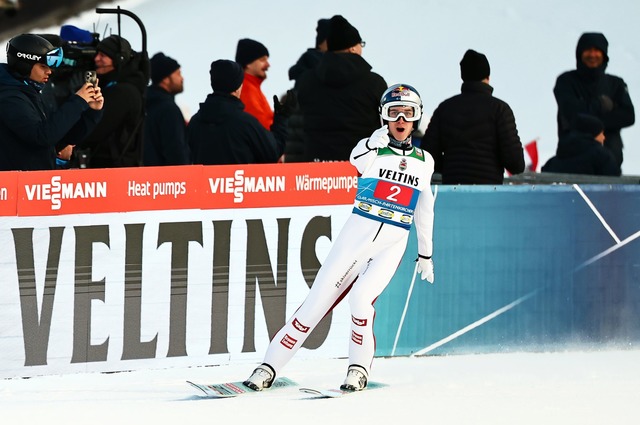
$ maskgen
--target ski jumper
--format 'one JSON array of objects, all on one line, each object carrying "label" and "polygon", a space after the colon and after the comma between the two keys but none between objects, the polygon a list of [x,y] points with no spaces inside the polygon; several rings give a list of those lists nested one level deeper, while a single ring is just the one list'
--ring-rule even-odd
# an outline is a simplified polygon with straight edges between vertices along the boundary
[{"label": "ski jumper", "polygon": [[263,361],[272,367],[277,374],[287,364],[322,318],[350,291],[349,302],[352,318],[349,351],[349,364],[361,365],[369,372],[375,352],[375,339],[373,331],[373,322],[375,315],[374,302],[389,283],[399,265],[405,251],[411,225],[415,223],[417,232],[419,254],[431,257],[433,249],[432,240],[434,211],[434,200],[430,184],[434,168],[434,162],[431,156],[423,150],[413,147],[403,150],[390,147],[370,150],[364,138],[351,151],[350,160],[360,174],[358,189],[352,214],[340,232],[316,277],[308,295],[300,307],[271,341]]}]

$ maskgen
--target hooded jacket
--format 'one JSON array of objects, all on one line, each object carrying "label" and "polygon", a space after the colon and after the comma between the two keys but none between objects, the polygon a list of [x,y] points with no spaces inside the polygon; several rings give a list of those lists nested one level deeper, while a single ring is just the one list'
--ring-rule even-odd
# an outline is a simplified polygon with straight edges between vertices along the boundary
[{"label": "hooded jacket", "polygon": [[[622,78],[604,73],[609,62],[608,51],[608,43],[604,35],[599,33],[585,33],[579,39],[576,49],[576,70],[565,72],[558,77],[554,89],[554,93],[558,107],[557,120],[559,140],[569,133],[571,122],[577,114],[582,113],[589,114],[597,117],[604,123],[606,140],[604,146],[614,154],[619,167],[623,161],[622,149],[623,145],[620,133],[621,128],[632,126],[635,121],[635,112],[626,84]],[[591,46],[603,51],[604,57],[602,65],[594,69],[587,68],[582,61],[582,53]]]},{"label": "hooded jacket", "polygon": [[214,92],[208,95],[205,102],[201,103],[199,111],[192,117],[187,127],[187,140],[193,156],[193,163],[209,165],[226,164],[275,163],[283,153],[286,135],[286,119],[279,114],[275,115],[274,121],[271,132],[267,131],[255,117],[245,112],[243,103],[237,97],[227,94]]},{"label": "hooded jacket", "polygon": [[359,140],[368,136],[381,126],[378,110],[381,96],[387,88],[385,80],[379,75],[371,71],[371,67],[361,55],[349,53],[326,52],[313,70],[306,72],[297,80],[298,100],[304,117],[305,161],[325,161],[348,160],[351,152]]},{"label": "hooded jacket", "polygon": [[102,116],[102,112],[90,109],[89,105],[80,97],[74,94],[55,111],[49,110],[45,105],[39,90],[32,85],[11,73],[6,64],[0,64],[0,144],[3,153],[0,157],[0,170],[55,170],[56,146],[61,149],[70,144],[76,145],[93,129]]},{"label": "hooded jacket", "polygon": [[508,104],[492,95],[493,89],[490,85],[479,81],[469,81],[462,84],[461,93],[442,102],[435,110],[422,141],[422,148],[428,151],[434,158],[436,172],[442,173],[442,183],[447,184],[503,184],[504,168],[513,174],[523,173],[525,167],[523,148],[517,130],[514,115]]}]

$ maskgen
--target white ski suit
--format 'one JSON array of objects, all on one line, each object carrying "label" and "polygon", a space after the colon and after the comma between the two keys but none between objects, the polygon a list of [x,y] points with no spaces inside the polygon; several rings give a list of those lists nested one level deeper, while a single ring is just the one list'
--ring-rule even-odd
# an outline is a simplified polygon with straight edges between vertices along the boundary
[{"label": "white ski suit", "polygon": [[405,251],[411,224],[415,222],[417,232],[419,255],[431,257],[433,249],[432,241],[434,210],[434,200],[430,184],[435,162],[428,153],[419,148],[411,147],[408,151],[394,148],[368,149],[366,137],[358,143],[351,152],[350,161],[356,168],[360,175],[353,211],[335,241],[325,261],[319,271],[305,301],[272,340],[267,350],[264,361],[278,374],[297,351],[321,319],[350,291],[349,302],[351,313],[351,336],[349,352],[349,364],[361,365],[369,372],[375,352],[375,337],[373,331],[373,322],[375,315],[374,302],[389,283],[399,265]]}]

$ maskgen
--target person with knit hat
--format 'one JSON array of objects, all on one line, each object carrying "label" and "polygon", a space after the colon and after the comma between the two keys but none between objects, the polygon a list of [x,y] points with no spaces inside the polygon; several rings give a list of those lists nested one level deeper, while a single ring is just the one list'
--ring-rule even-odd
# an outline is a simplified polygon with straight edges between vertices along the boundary
[{"label": "person with knit hat", "polygon": [[213,91],[200,106],[199,110],[191,119],[187,127],[187,139],[194,164],[214,165],[229,164],[274,163],[280,158],[284,151],[287,129],[286,117],[280,114],[276,114],[270,131],[266,130],[254,116],[246,112],[241,96],[246,78],[244,70],[239,63],[229,60],[220,59],[211,63],[210,72],[211,87]]},{"label": "person with knit hat", "polygon": [[554,94],[558,107],[557,117],[558,133],[559,140],[571,131],[571,124],[574,117],[580,113],[592,115],[600,119],[604,123],[606,139],[604,146],[612,152],[620,169],[623,162],[623,143],[620,133],[621,129],[633,125],[635,121],[635,112],[626,84],[622,78],[605,73],[609,61],[608,50],[608,41],[602,33],[586,32],[581,35],[578,41],[575,52],[576,62],[576,69],[562,73],[556,80]]},{"label": "person with knit hat", "polygon": [[347,19],[340,15],[335,15],[329,21],[327,37],[327,50],[313,70],[302,74],[296,81],[298,100],[304,121],[304,161],[325,161],[348,160],[352,149],[360,139],[369,135],[380,126],[377,110],[379,99],[387,88],[387,83],[380,75],[372,71],[372,67],[362,56],[365,44],[359,32]]},{"label": "person with knit hat", "polygon": [[161,52],[157,52],[150,60],[151,85],[147,88],[146,103],[146,114],[144,133],[144,165],[149,166],[176,165],[190,164],[190,155],[186,139],[186,121],[180,109],[175,102],[175,96],[184,91],[184,79],[181,72],[180,64],[174,59]]},{"label": "person with knit hat", "polygon": [[261,89],[261,85],[267,77],[267,72],[270,67],[269,58],[269,52],[263,44],[257,41],[247,38],[238,40],[235,59],[237,63],[242,67],[245,73],[243,89],[241,99],[245,106],[245,111],[256,117],[266,130],[270,130],[274,117],[274,113],[266,97]]},{"label": "person with knit hat", "polygon": [[563,173],[587,175],[620,176],[620,169],[612,153],[604,147],[605,138],[603,121],[592,115],[579,113],[571,120],[570,131],[559,140],[555,156],[549,159],[541,169],[542,172]]},{"label": "person with knit hat", "polygon": [[525,166],[523,147],[519,137],[513,112],[507,103],[493,96],[493,88],[490,84],[490,66],[487,56],[469,48],[465,53],[460,63],[460,69],[462,82],[461,93],[440,103],[434,112],[422,140],[422,147],[431,154],[435,161],[435,170],[442,175],[442,184],[503,184],[505,169],[512,174],[523,173]]},{"label": "person with knit hat", "polygon": [[104,101],[100,88],[86,82],[62,102],[58,108],[51,107],[42,99],[42,90],[49,81],[54,69],[60,66],[63,60],[63,50],[59,47],[54,47],[47,39],[35,34],[19,34],[10,39],[6,46],[7,63],[0,63],[0,147],[2,151],[0,158],[0,171],[52,170],[56,168],[57,154],[60,159],[68,160],[74,146],[86,136],[102,118]]},{"label": "person with knit hat", "polygon": [[94,58],[96,70],[105,100],[103,119],[80,147],[88,149],[87,167],[95,168],[125,167],[142,165],[143,127],[145,105],[143,99],[148,82],[148,58],[144,55],[134,51],[127,39],[115,34],[102,39],[96,47],[97,52]]},{"label": "person with knit hat", "polygon": [[[303,73],[316,67],[327,50],[327,42],[330,20],[328,19],[318,19],[316,28],[315,47],[309,48],[303,53],[295,64],[289,68],[288,74],[290,79],[296,84],[298,79]],[[285,154],[285,162],[302,162],[304,159],[304,139],[303,116],[298,104],[298,106],[289,120],[289,138],[287,142]],[[298,92],[294,84],[294,91]]]},{"label": "person with knit hat", "polygon": [[289,68],[288,75],[290,80],[296,81],[305,71],[316,67],[323,55],[327,50],[327,42],[330,20],[328,19],[320,19],[317,21],[315,42],[314,47],[308,49],[303,53],[295,64]]}]

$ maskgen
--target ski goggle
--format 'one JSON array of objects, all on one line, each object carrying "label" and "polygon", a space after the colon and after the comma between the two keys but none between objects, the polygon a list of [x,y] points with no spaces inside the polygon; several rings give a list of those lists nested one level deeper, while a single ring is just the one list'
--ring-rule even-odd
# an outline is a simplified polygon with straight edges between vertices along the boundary
[{"label": "ski goggle", "polygon": [[46,54],[44,63],[48,66],[52,68],[57,68],[62,64],[63,60],[63,52],[62,48],[58,47],[51,51]]},{"label": "ski goggle", "polygon": [[397,121],[401,117],[408,122],[412,122],[420,120],[422,114],[421,109],[414,104],[399,101],[397,102],[389,102],[382,107],[380,113],[383,120],[390,121]]}]

